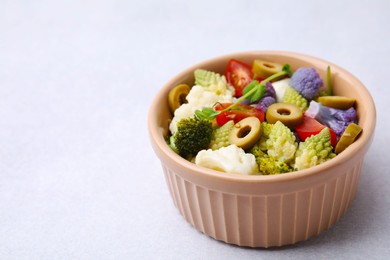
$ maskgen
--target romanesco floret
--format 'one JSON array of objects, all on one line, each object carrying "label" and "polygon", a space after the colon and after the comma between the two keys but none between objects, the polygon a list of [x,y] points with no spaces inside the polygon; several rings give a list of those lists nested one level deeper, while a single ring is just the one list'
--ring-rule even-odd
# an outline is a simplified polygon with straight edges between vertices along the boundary
[{"label": "romanesco floret", "polygon": [[270,132],[269,137],[266,142],[268,155],[272,158],[274,158],[287,163],[294,159],[295,153],[298,145],[296,141],[296,138],[292,131],[289,128],[279,121],[277,121],[273,126]]},{"label": "romanesco floret", "polygon": [[296,105],[301,108],[302,111],[305,111],[308,107],[308,101],[297,91],[292,87],[290,85],[286,90],[283,99],[282,103],[288,103]]},{"label": "romanesco floret", "polygon": [[266,142],[269,137],[269,135],[273,126],[274,125],[266,122],[262,122],[261,124],[262,130],[262,137],[261,135],[259,142],[258,140],[257,146],[264,152],[268,151],[267,150],[267,146]]},{"label": "romanesco floret", "polygon": [[209,121],[205,120],[199,120],[195,118],[183,118],[178,122],[177,126],[178,128],[176,132],[170,140],[170,146],[174,148],[174,150],[178,152],[178,154],[185,158],[190,158],[188,157],[194,156],[201,150],[208,148],[210,142],[213,129],[212,130],[212,125]]},{"label": "romanesco floret", "polygon": [[258,171],[258,167],[254,155],[246,152],[242,149],[233,144],[214,151],[210,149],[200,151],[197,155],[195,159],[195,163],[196,165],[228,173],[247,175],[256,174]]},{"label": "romanesco floret", "polygon": [[311,100],[318,96],[321,86],[322,88],[323,82],[319,75],[315,69],[316,68],[309,68],[301,67],[294,73],[293,74],[290,81],[290,85],[296,90],[305,98],[309,100]]},{"label": "romanesco floret", "polygon": [[194,71],[195,83],[197,85],[199,85],[204,87],[208,87],[219,82],[220,81],[226,81],[224,76],[219,74],[215,72],[202,69],[197,69]]},{"label": "romanesco floret", "polygon": [[293,170],[289,165],[284,162],[268,156],[267,153],[263,152],[260,147],[258,142],[250,151],[255,157],[256,161],[257,162],[260,174],[265,175],[271,175],[284,173],[293,171]]},{"label": "romanesco floret", "polygon": [[218,95],[222,95],[226,94],[227,91],[232,92],[233,97],[235,93],[235,92],[234,88],[229,85],[226,80],[225,76],[215,72],[201,69],[197,69],[194,73],[195,81],[195,85],[197,85],[201,86],[205,88],[209,91],[211,91],[217,94]]},{"label": "romanesco floret", "polygon": [[262,130],[263,136],[264,136],[268,138],[271,132],[273,125],[273,124],[268,123],[264,121],[264,122],[261,123],[262,127],[263,132]]},{"label": "romanesco floret", "polygon": [[231,120],[226,123],[223,126],[214,128],[212,134],[210,143],[209,147],[213,150],[216,150],[222,147],[226,147],[226,146],[230,145],[229,139],[229,135],[232,130],[234,127],[234,122],[235,121]]},{"label": "romanesco floret", "polygon": [[332,152],[331,139],[329,128],[326,127],[319,133],[306,139],[305,141],[300,143],[296,155],[294,168],[297,170],[305,169],[322,163],[336,156],[336,154]]}]

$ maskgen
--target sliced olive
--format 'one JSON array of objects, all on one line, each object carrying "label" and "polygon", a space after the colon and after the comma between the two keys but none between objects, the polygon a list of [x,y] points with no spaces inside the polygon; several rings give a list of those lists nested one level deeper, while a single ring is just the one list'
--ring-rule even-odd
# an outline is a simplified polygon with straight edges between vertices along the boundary
[{"label": "sliced olive", "polygon": [[318,103],[319,101],[322,105],[334,108],[346,110],[355,105],[356,100],[353,98],[352,98],[341,96],[322,96],[318,98]]},{"label": "sliced olive", "polygon": [[277,63],[265,61],[263,60],[254,60],[252,66],[252,72],[256,75],[264,79],[276,73],[281,71],[283,67],[282,65]]},{"label": "sliced olive", "polygon": [[335,148],[335,153],[338,154],[345,150],[345,149],[355,141],[362,131],[362,128],[358,125],[354,123],[352,123],[348,125],[337,144]]},{"label": "sliced olive", "polygon": [[172,113],[179,107],[184,103],[186,102],[186,97],[190,91],[190,87],[186,84],[179,84],[170,91],[169,94],[168,99],[169,107]]},{"label": "sliced olive", "polygon": [[286,103],[275,103],[271,105],[270,105],[267,110],[266,115],[267,122],[273,124],[277,122],[278,121],[280,121],[285,125],[291,128],[301,123],[303,119],[303,113],[301,109],[297,105]]},{"label": "sliced olive", "polygon": [[229,136],[229,143],[234,144],[241,148],[245,150],[251,148],[260,138],[262,134],[261,121],[256,117],[247,117],[235,124]]}]

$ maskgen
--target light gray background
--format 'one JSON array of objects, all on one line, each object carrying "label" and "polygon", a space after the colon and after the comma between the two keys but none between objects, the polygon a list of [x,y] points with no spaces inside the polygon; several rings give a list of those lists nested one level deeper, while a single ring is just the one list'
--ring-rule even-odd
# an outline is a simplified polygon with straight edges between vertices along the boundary
[{"label": "light gray background", "polygon": [[[0,259],[283,259],[368,259],[383,259],[390,254],[389,244],[390,160],[386,143],[390,140],[389,109],[390,17],[390,2],[386,0],[340,1],[210,1],[149,0],[135,1],[6,1],[0,1]],[[344,217],[327,232],[304,243],[275,249],[247,249],[218,242],[200,233],[186,223],[172,203],[158,160],[151,148],[148,137],[146,117],[150,103],[160,87],[179,71],[205,59],[224,54],[249,50],[283,50],[306,53],[338,64],[356,75],[370,90],[377,106],[378,120],[375,139],[366,157],[356,198]]]}]

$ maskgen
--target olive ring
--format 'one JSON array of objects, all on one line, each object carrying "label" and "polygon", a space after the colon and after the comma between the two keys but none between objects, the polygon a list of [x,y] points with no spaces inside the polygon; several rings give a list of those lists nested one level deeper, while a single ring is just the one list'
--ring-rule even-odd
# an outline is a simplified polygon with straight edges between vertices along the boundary
[{"label": "olive ring", "polygon": [[271,105],[270,105],[267,110],[266,115],[267,122],[273,124],[277,122],[278,121],[280,121],[285,125],[291,128],[292,128],[301,123],[303,119],[303,113],[301,109],[297,105],[286,103],[275,103]]}]

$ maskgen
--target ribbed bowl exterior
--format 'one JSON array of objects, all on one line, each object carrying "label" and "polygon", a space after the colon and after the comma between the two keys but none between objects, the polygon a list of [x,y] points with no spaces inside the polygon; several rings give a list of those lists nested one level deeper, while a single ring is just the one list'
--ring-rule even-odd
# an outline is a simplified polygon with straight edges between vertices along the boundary
[{"label": "ribbed bowl exterior", "polygon": [[[329,228],[343,216],[354,198],[360,177],[362,164],[366,153],[372,143],[376,121],[376,110],[371,95],[362,83],[350,73],[338,66],[317,58],[295,53],[270,51],[255,51],[225,55],[203,62],[187,69],[172,78],[158,93],[150,109],[148,119],[149,130],[152,147],[161,161],[167,184],[175,206],[188,222],[203,233],[218,240],[242,246],[257,247],[269,247],[293,244],[319,234]],[[165,141],[168,136],[168,126],[172,116],[168,106],[167,97],[170,89],[180,83],[194,84],[193,71],[197,68],[202,68],[223,73],[226,67],[227,62],[231,57],[249,63],[255,58],[282,63],[289,63],[294,71],[300,67],[315,67],[322,78],[326,78],[327,65],[332,67],[333,92],[337,95],[346,96],[355,98],[359,124],[363,130],[358,139],[344,151],[331,160],[311,168],[284,174],[264,176],[249,176],[219,172],[198,166],[182,158],[171,150]]]},{"label": "ribbed bowl exterior", "polygon": [[343,216],[353,199],[355,195],[361,171],[362,159],[355,166],[331,179],[327,179],[309,188],[293,192],[259,196],[253,195],[243,195],[223,192],[198,185],[186,179],[179,173],[163,165],[163,169],[168,187],[176,207],[186,220],[198,230],[209,236],[222,241],[240,246],[259,247],[266,247],[279,246],[296,243],[317,235],[329,228]]}]

